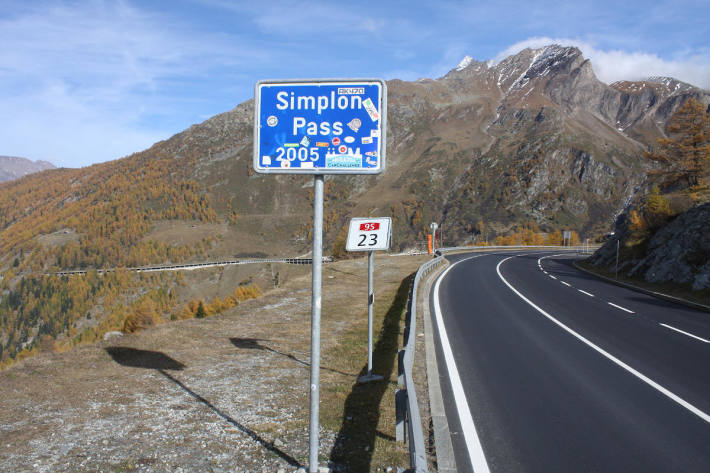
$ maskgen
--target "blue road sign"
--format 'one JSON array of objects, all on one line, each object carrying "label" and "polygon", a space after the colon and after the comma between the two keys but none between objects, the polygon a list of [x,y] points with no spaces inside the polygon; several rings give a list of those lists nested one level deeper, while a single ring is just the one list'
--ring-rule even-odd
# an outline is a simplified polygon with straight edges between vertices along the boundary
[{"label": "blue road sign", "polygon": [[261,173],[313,174],[376,174],[382,172],[385,166],[386,116],[386,84],[382,79],[334,79],[326,80],[260,81],[256,84],[255,93],[254,170]]}]

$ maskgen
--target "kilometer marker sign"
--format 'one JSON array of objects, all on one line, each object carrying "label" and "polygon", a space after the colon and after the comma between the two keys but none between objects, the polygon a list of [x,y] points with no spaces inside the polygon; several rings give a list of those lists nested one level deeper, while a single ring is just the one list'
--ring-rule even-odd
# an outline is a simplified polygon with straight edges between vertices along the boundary
[{"label": "kilometer marker sign", "polygon": [[[386,118],[386,83],[379,79],[333,79],[329,80],[318,80],[258,81],[255,87],[254,170],[260,173],[313,174],[376,174],[382,172],[385,166]],[[332,146],[322,146],[328,142]]]},{"label": "kilometer marker sign", "polygon": [[353,218],[350,222],[348,236],[346,242],[346,251],[379,251],[389,249],[391,237],[391,218],[386,217],[382,218]]}]

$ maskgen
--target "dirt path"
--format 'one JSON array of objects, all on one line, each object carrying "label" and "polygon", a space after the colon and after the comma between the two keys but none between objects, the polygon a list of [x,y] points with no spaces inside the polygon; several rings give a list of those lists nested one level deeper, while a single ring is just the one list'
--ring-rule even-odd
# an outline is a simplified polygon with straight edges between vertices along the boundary
[{"label": "dirt path", "polygon": [[[262,296],[215,317],[168,323],[147,331],[58,354],[47,354],[23,361],[0,373],[0,465],[5,472],[293,472],[308,461],[308,391],[310,323],[310,272]],[[321,463],[341,472],[364,468],[361,458],[366,457],[369,471],[407,465],[404,447],[395,443],[393,398],[396,369],[389,380],[364,388],[376,399],[374,425],[366,435],[349,442],[350,422],[357,411],[347,404],[354,399],[369,399],[368,409],[373,409],[372,399],[358,391],[355,382],[366,358],[366,259],[324,265],[324,292],[321,387]],[[376,274],[376,334],[387,319],[386,349],[380,350],[380,366],[390,366],[392,340],[401,344],[401,335],[392,336],[399,306],[394,301],[402,292],[403,282],[426,258],[420,257],[380,258]],[[360,458],[358,466],[347,464],[347,458]],[[333,449],[337,437],[340,448]]]}]

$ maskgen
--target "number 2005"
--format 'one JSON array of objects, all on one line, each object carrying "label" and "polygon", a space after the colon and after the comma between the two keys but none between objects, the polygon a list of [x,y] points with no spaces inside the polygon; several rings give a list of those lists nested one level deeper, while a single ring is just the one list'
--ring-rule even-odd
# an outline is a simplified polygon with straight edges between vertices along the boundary
[{"label": "number 2005", "polygon": [[301,161],[305,161],[309,159],[309,157],[311,161],[317,161],[319,157],[318,150],[314,148],[308,148],[302,147],[298,148],[290,147],[289,148],[279,147],[276,151],[277,155],[276,159],[281,160],[285,157],[290,161],[294,161],[297,159]]}]

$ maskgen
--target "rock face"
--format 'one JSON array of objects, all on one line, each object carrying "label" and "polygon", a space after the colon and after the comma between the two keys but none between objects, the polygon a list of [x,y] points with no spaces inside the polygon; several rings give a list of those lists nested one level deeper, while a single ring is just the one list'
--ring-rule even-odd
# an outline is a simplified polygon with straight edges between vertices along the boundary
[{"label": "rock face", "polygon": [[0,182],[18,179],[26,175],[48,169],[55,169],[54,165],[46,161],[38,161],[34,162],[24,158],[18,157],[0,156]]},{"label": "rock face", "polygon": [[[630,276],[641,276],[647,281],[657,283],[672,283],[692,286],[693,290],[710,289],[710,208],[710,204],[705,204],[692,208],[679,215],[667,225],[658,230],[648,242],[645,257],[639,260],[627,261],[623,266],[623,270]],[[614,264],[616,255],[616,239],[609,241],[592,257],[591,262],[596,265],[607,266]],[[622,228],[622,242],[626,232]]]}]

